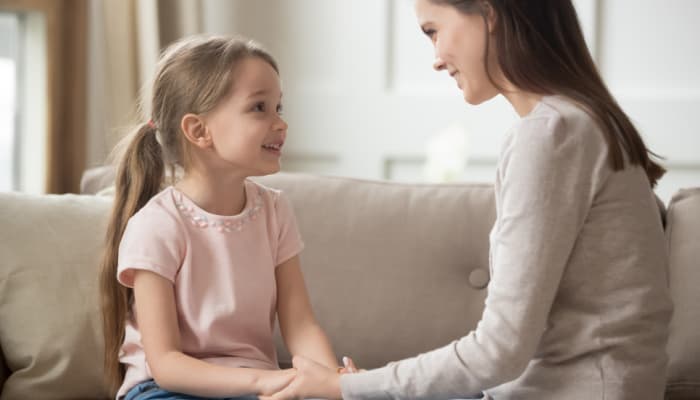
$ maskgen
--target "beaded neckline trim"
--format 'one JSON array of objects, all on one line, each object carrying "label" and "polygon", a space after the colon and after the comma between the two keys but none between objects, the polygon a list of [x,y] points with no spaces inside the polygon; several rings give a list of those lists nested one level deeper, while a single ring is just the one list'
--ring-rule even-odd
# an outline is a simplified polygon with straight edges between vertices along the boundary
[{"label": "beaded neckline trim", "polygon": [[[235,232],[240,232],[249,221],[257,219],[259,213],[263,206],[262,195],[259,188],[257,188],[255,199],[252,207],[245,206],[244,211],[240,214],[230,217],[207,215],[198,212],[198,209],[192,205],[186,204],[185,197],[179,190],[174,189],[175,194],[174,199],[177,209],[195,226],[203,229],[212,228],[222,233]],[[192,202],[188,198],[186,202]]]}]

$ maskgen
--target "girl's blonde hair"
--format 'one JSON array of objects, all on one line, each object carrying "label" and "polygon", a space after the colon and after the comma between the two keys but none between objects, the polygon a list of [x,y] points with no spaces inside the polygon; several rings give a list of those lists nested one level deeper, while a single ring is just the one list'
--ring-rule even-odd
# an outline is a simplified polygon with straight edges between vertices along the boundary
[{"label": "girl's blonde hair", "polygon": [[163,188],[166,166],[170,168],[173,177],[177,165],[186,167],[186,143],[179,124],[186,113],[203,114],[213,109],[230,94],[233,84],[233,70],[243,60],[250,57],[257,57],[267,62],[278,72],[277,64],[271,55],[253,41],[241,38],[195,36],[181,40],[168,47],[161,56],[154,81],[151,103],[152,120],[143,124],[122,140],[118,148],[123,148],[117,170],[115,186],[116,191],[111,215],[106,235],[106,244],[101,262],[100,283],[105,349],[105,377],[111,393],[115,395],[123,380],[125,370],[119,359],[120,349],[124,340],[126,320],[133,304],[133,291],[119,284],[116,278],[119,245],[129,219]]}]

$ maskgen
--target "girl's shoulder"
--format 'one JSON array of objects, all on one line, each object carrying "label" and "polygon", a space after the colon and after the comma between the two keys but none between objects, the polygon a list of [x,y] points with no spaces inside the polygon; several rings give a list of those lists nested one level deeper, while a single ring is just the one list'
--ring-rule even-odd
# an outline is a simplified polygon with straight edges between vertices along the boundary
[{"label": "girl's shoulder", "polygon": [[285,196],[282,190],[267,186],[259,182],[255,181],[251,179],[246,179],[247,191],[249,193],[254,193],[261,198],[263,204],[275,206],[279,202],[281,198]]},{"label": "girl's shoulder", "polygon": [[249,186],[248,193],[257,192],[264,212],[266,213],[274,219],[280,221],[285,221],[294,218],[294,214],[293,207],[288,197],[282,190],[264,185],[264,184],[249,179],[245,182]]},{"label": "girl's shoulder", "polygon": [[173,192],[175,190],[172,186],[168,186],[150,199],[145,205],[132,216],[129,220],[129,225],[137,225],[141,227],[152,227],[160,230],[165,229],[172,229],[177,227],[180,223],[178,216],[177,203],[175,200]]}]

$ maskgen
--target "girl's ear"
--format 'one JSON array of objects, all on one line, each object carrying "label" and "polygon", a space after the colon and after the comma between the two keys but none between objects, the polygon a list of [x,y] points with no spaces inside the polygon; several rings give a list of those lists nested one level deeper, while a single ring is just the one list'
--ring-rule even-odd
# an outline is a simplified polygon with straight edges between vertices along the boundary
[{"label": "girl's ear", "polygon": [[181,121],[181,128],[187,141],[196,146],[203,149],[210,147],[212,143],[212,139],[208,129],[207,129],[206,125],[200,116],[189,113],[184,115]]}]

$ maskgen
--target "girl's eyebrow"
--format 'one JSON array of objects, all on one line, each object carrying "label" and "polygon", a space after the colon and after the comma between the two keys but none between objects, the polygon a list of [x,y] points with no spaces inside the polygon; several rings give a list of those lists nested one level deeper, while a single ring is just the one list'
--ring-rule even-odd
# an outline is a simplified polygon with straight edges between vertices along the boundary
[{"label": "girl's eyebrow", "polygon": [[269,90],[263,89],[254,92],[247,97],[250,98],[251,98],[263,95],[265,95],[269,92],[267,91]]},{"label": "girl's eyebrow", "polygon": [[[268,95],[267,94],[271,92],[270,91],[266,89],[262,89],[251,93],[248,97],[248,99],[260,96]],[[282,92],[280,92],[280,99],[282,96]]]}]

